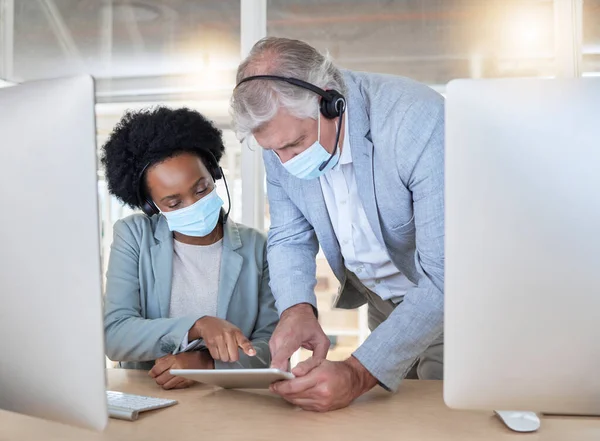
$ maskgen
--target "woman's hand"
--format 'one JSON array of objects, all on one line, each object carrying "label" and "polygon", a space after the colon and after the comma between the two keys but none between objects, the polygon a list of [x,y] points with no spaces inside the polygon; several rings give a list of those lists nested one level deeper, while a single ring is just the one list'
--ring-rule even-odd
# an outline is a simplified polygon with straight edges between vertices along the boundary
[{"label": "woman's hand", "polygon": [[238,348],[240,348],[249,356],[255,356],[256,352],[251,343],[244,335],[239,328],[227,321],[216,317],[205,316],[197,321],[189,332],[187,337],[191,340],[202,338],[206,347],[214,360],[220,360],[224,362],[235,362],[239,360]]},{"label": "woman's hand", "polygon": [[214,369],[214,361],[206,351],[196,351],[190,352],[180,353],[176,355],[168,355],[157,359],[154,366],[149,372],[149,376],[153,378],[159,386],[166,390],[173,389],[181,389],[189,387],[195,383],[194,381],[171,375],[169,371],[172,369]]}]

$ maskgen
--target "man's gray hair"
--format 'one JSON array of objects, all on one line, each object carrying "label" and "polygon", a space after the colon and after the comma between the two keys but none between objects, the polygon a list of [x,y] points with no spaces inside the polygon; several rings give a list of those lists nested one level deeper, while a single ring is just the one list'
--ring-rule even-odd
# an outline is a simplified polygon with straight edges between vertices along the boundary
[{"label": "man's gray hair", "polygon": [[[323,89],[334,89],[343,94],[347,92],[341,71],[336,67],[328,55],[324,55],[305,42],[285,38],[267,37],[256,43],[245,60],[240,65],[237,72],[236,85],[246,77],[262,74],[296,78],[313,84]],[[317,119],[319,95],[302,88],[280,81],[259,79],[244,83],[235,89],[231,100],[231,104],[234,127],[237,137],[242,140],[272,119],[280,108],[284,108],[292,115],[302,119],[309,118]]]}]

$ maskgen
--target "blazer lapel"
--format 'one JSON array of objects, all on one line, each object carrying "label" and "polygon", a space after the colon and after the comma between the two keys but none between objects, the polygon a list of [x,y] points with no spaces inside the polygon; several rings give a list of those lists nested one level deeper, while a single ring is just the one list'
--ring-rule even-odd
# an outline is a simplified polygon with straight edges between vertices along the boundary
[{"label": "blazer lapel", "polygon": [[346,76],[345,79],[347,84],[349,101],[348,108],[348,127],[350,140],[352,159],[354,166],[354,170],[358,193],[370,225],[380,243],[384,243],[376,198],[374,175],[374,147],[370,137],[370,123],[365,104],[360,91],[350,77]]},{"label": "blazer lapel", "polygon": [[155,283],[154,286],[154,298],[158,299],[159,305],[160,317],[165,318],[169,315],[171,293],[173,254],[173,240],[172,235],[163,216],[160,216],[155,232],[155,238],[157,242],[151,249],[151,257]]},{"label": "blazer lapel", "polygon": [[380,243],[385,243],[383,239],[376,197],[375,189],[373,165],[373,144],[365,137],[356,137],[350,136],[355,177],[359,196],[364,208],[367,218],[372,229]]},{"label": "blazer lapel", "polygon": [[328,261],[338,280],[343,281],[345,277],[344,265],[340,247],[332,225],[322,191],[320,179],[313,179],[311,180],[303,180],[301,186],[301,190],[304,195],[309,219],[317,235],[321,247]]},{"label": "blazer lapel", "polygon": [[227,311],[241,272],[243,264],[243,257],[237,251],[242,245],[239,231],[236,224],[232,221],[228,220],[224,226],[224,230],[223,247],[221,263],[219,287],[217,306],[217,317],[223,319],[227,319]]}]

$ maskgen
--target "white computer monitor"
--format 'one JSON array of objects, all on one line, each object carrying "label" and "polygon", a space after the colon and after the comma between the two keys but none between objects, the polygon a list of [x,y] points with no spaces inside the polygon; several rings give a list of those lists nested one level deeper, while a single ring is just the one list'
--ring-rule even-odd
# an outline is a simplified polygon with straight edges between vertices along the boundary
[{"label": "white computer monitor", "polygon": [[0,288],[2,303],[0,311],[0,408],[97,430],[103,429],[107,422],[101,291],[101,265],[100,261],[93,80],[89,77],[72,78],[27,83],[0,90]]},{"label": "white computer monitor", "polygon": [[446,110],[446,147],[445,400],[450,407],[465,409],[510,409],[562,414],[600,415],[600,78],[569,79],[458,80],[448,84]]}]

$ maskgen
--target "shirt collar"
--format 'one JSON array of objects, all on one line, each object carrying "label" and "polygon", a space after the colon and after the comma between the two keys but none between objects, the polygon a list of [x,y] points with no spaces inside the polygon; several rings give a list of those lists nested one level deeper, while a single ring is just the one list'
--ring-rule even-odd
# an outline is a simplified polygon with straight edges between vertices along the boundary
[{"label": "shirt collar", "polygon": [[347,106],[344,115],[344,136],[340,158],[338,162],[339,165],[343,165],[352,163],[352,158],[350,145],[348,125],[348,111]]}]

